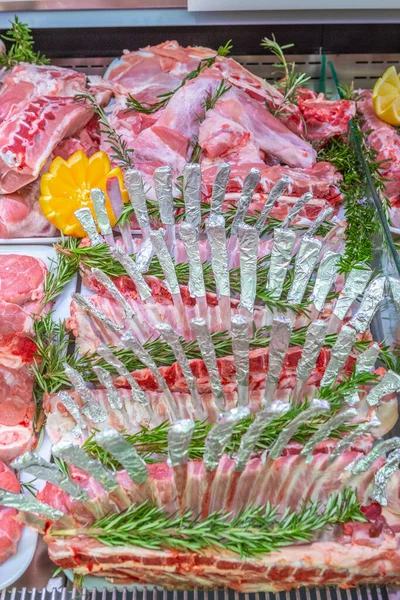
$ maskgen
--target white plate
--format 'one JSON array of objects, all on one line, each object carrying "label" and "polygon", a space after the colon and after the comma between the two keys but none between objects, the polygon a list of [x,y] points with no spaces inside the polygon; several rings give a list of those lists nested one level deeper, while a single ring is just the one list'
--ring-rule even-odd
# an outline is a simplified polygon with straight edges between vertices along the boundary
[{"label": "white plate", "polygon": [[50,245],[59,241],[60,237],[59,236],[55,237],[47,237],[27,238],[0,238],[0,246],[15,245],[21,244],[26,246],[31,245],[35,245],[46,244]]},{"label": "white plate", "polygon": [[[8,587],[23,575],[23,574],[29,566],[35,553],[38,535],[37,531],[24,527],[18,545],[16,554],[0,565],[0,590]],[[56,259],[56,252],[54,248],[50,246],[14,245],[10,246],[0,245],[0,254],[15,254],[31,256],[42,260],[48,268],[51,266],[51,259]],[[69,310],[71,294],[76,288],[76,277],[65,288],[63,292],[57,299],[54,305],[54,318],[57,320],[63,320],[69,316]],[[36,451],[44,458],[49,461],[51,454],[51,441],[45,433],[41,442],[40,440]],[[28,482],[32,480],[32,476],[22,472],[20,478],[22,482]],[[42,489],[44,482],[37,479],[35,486],[38,490]],[[30,493],[25,491],[26,496]]]},{"label": "white plate", "polygon": [[[18,543],[17,552],[0,566],[0,590],[4,589],[10,586],[23,575],[29,566],[35,553],[38,536],[38,532],[25,526],[22,531],[21,537]],[[49,460],[51,455],[51,442],[45,433],[42,441],[37,449],[38,454],[44,459]],[[32,480],[32,476],[26,473],[21,473],[20,480],[23,482],[28,482]],[[41,490],[45,482],[36,479],[35,486],[38,490]],[[30,495],[28,491],[24,491],[24,494],[28,496]]]}]

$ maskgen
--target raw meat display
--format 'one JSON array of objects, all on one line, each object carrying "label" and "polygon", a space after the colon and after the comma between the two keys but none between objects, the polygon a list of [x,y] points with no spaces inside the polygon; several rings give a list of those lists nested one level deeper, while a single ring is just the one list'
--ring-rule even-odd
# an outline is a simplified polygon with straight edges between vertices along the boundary
[{"label": "raw meat display", "polygon": [[0,312],[1,316],[0,337],[0,460],[9,461],[35,446],[36,440],[33,430],[33,419],[35,408],[33,397],[33,389],[34,381],[30,368],[36,352],[36,346],[32,339],[34,319],[47,309],[43,304],[45,295],[44,286],[47,270],[43,262],[39,259],[19,254],[0,254]]},{"label": "raw meat display", "polygon": [[[328,100],[324,95],[304,88],[306,74],[297,74],[273,36],[261,43],[282,61],[283,80],[268,82],[229,57],[230,42],[216,50],[204,47],[181,46],[174,40],[128,52],[110,64],[102,78],[51,65],[32,48],[27,27],[28,63],[10,60],[0,86],[0,239],[60,236],[45,264],[32,249],[0,252],[0,565],[16,553],[24,525],[41,533],[54,565],[73,572],[74,583],[85,587],[85,577],[97,578],[98,585],[151,585],[173,590],[230,588],[241,593],[277,592],[308,586],[353,587],[368,584],[392,584],[400,581],[400,439],[397,435],[400,383],[393,325],[400,308],[400,279],[387,269],[385,248],[374,249],[376,231],[365,200],[365,175],[348,140],[349,124],[358,111],[367,144],[377,152],[377,160],[396,159],[397,130],[376,118],[368,91],[357,100]],[[396,219],[396,166],[394,160],[381,166],[392,205],[392,220]],[[52,455],[41,453],[40,429]]]}]

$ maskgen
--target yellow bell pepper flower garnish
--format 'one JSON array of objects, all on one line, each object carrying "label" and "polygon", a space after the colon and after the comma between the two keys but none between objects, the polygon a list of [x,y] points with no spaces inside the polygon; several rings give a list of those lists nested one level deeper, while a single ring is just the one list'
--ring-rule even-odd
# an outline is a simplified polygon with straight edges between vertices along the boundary
[{"label": "yellow bell pepper flower garnish", "polygon": [[[95,218],[95,214],[90,195],[91,188],[98,188],[106,192],[107,180],[112,177],[118,178],[124,203],[129,201],[128,193],[124,188],[124,182],[121,168],[111,168],[110,161],[106,153],[100,151],[88,158],[83,151],[77,151],[66,160],[58,157],[53,160],[47,173],[41,177],[40,188],[41,192],[40,203],[41,208],[46,218],[65,234],[74,237],[85,237],[86,233],[73,213],[80,208],[89,207]],[[111,226],[115,226],[116,220],[109,198],[106,193],[106,207]]]}]

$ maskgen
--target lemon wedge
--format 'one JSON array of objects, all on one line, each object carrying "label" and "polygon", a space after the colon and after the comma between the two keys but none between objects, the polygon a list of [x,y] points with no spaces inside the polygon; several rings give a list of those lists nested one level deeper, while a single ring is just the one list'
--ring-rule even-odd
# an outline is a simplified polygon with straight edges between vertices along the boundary
[{"label": "lemon wedge", "polygon": [[372,98],[373,106],[376,114],[382,121],[395,126],[400,126],[400,79],[395,67],[391,65],[385,72],[376,82],[373,89]]}]

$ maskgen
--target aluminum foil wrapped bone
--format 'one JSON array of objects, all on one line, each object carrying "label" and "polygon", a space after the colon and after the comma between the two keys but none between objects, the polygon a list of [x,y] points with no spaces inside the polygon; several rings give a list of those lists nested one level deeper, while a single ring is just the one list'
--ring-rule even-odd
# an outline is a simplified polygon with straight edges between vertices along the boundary
[{"label": "aluminum foil wrapped bone", "polygon": [[267,408],[256,413],[255,418],[241,439],[240,446],[237,454],[235,470],[238,471],[243,471],[252,454],[257,443],[268,424],[273,420],[280,417],[290,410],[291,405],[287,403],[278,400],[273,403]]},{"label": "aluminum foil wrapped bone", "polygon": [[211,471],[217,468],[218,464],[226,446],[229,442],[232,436],[235,425],[249,416],[250,412],[249,408],[245,407],[238,407],[220,415],[217,421],[208,434],[205,441],[205,450],[203,459],[206,470]]},{"label": "aluminum foil wrapped bone", "polygon": [[135,401],[136,401],[143,406],[149,408],[149,402],[146,394],[142,388],[138,384],[126,367],[113,353],[106,345],[99,345],[96,352],[111,366],[116,370],[118,374],[126,379],[131,387],[132,395]]},{"label": "aluminum foil wrapped bone", "polygon": [[189,290],[191,295],[198,298],[206,296],[202,266],[198,239],[198,231],[193,225],[188,222],[183,222],[180,227],[179,234],[184,246],[189,267]]},{"label": "aluminum foil wrapped bone", "polygon": [[101,423],[107,420],[107,413],[93,398],[90,390],[87,386],[81,374],[65,362],[63,365],[65,373],[84,403],[80,411],[94,423]]},{"label": "aluminum foil wrapped bone", "polygon": [[365,351],[358,356],[356,364],[356,374],[371,372],[375,369],[375,365],[381,351],[379,344],[374,341]]},{"label": "aluminum foil wrapped bone", "polygon": [[116,246],[114,247],[110,247],[109,251],[113,258],[121,264],[135,285],[142,301],[148,300],[152,295],[151,289],[147,284],[142,274],[139,270],[133,259],[120,248]]},{"label": "aluminum foil wrapped bone", "polygon": [[382,398],[389,394],[400,391],[400,376],[393,371],[389,370],[382,378],[376,386],[372,388],[367,397],[367,404],[370,406],[376,406],[381,403]]},{"label": "aluminum foil wrapped bone", "polygon": [[258,233],[255,228],[243,223],[239,227],[238,232],[239,238],[240,260],[240,283],[241,287],[240,296],[240,306],[244,308],[249,312],[252,313],[254,309],[254,304],[256,295],[257,275],[258,244],[259,242]]},{"label": "aluminum foil wrapped bone", "polygon": [[[91,272],[97,281],[101,283],[112,297],[123,309],[126,319],[131,319],[135,317],[135,312],[121,292],[118,289],[112,280],[104,272],[97,268],[93,268]],[[122,326],[118,326],[114,324],[120,332],[123,328]]]},{"label": "aluminum foil wrapped bone", "polygon": [[331,385],[336,379],[340,371],[343,367],[352,350],[354,344],[356,340],[357,334],[356,330],[352,327],[344,324],[337,337],[337,339],[331,351],[331,357],[321,381],[321,387]]},{"label": "aluminum foil wrapped bone", "polygon": [[118,484],[114,474],[103,466],[99,460],[89,458],[84,449],[76,444],[72,444],[64,441],[60,441],[52,447],[52,451],[53,455],[78,468],[84,471],[96,480],[106,491],[111,492],[115,490],[118,486]]},{"label": "aluminum foil wrapped bone", "polygon": [[201,175],[200,164],[194,163],[192,164],[188,164],[184,167],[183,174],[183,191],[185,206],[185,221],[198,231],[201,221]]},{"label": "aluminum foil wrapped bone", "polygon": [[124,347],[132,351],[143,364],[145,366],[149,368],[163,391],[167,403],[169,408],[169,414],[171,419],[176,419],[176,410],[175,401],[165,379],[161,374],[154,360],[149,353],[133,335],[131,331],[127,331],[121,339],[121,342]]},{"label": "aluminum foil wrapped bone", "polygon": [[275,228],[274,233],[274,238],[271,257],[270,267],[267,280],[266,290],[272,292],[274,298],[279,299],[282,293],[284,281],[286,276],[287,270],[290,263],[294,246],[296,239],[296,235],[293,230]]},{"label": "aluminum foil wrapped bone", "polygon": [[244,218],[247,213],[256,187],[262,178],[259,170],[255,168],[252,168],[246,177],[244,182],[236,213],[231,226],[231,237],[238,234],[238,230],[241,223],[243,223]]},{"label": "aluminum foil wrapped bone", "polygon": [[96,375],[101,385],[106,389],[107,397],[111,410],[118,410],[123,408],[123,404],[118,391],[113,382],[113,378],[109,372],[100,366],[93,366],[92,369]]},{"label": "aluminum foil wrapped bone", "polygon": [[330,218],[334,211],[335,210],[331,207],[327,207],[318,214],[317,218],[313,222],[309,228],[306,234],[309,238],[315,235],[320,227],[324,222],[326,220]]},{"label": "aluminum foil wrapped bone", "polygon": [[190,324],[195,334],[201,354],[210,378],[210,385],[218,407],[222,411],[224,407],[224,397],[222,385],[217,363],[216,355],[214,345],[205,321],[203,318],[196,318],[191,320]]},{"label": "aluminum foil wrapped bone", "polygon": [[370,433],[372,429],[379,427],[381,424],[380,420],[377,417],[375,412],[371,417],[371,421],[362,422],[354,429],[344,437],[339,440],[331,452],[329,458],[329,462],[332,462],[352,446],[353,443],[359,438],[366,434]]},{"label": "aluminum foil wrapped bone", "polygon": [[174,214],[175,210],[173,196],[172,178],[171,173],[171,168],[167,166],[162,166],[155,169],[153,176],[154,185],[160,213],[161,222],[166,225],[175,225],[175,219]]},{"label": "aluminum foil wrapped bone", "polygon": [[292,326],[291,319],[282,315],[278,315],[273,318],[270,339],[268,357],[268,368],[267,379],[269,383],[277,384],[281,373],[284,361],[290,342],[290,338],[292,330]]},{"label": "aluminum foil wrapped bone", "polygon": [[297,216],[301,211],[304,206],[310,201],[312,200],[312,193],[307,192],[301,196],[289,212],[282,225],[283,228],[288,228],[292,222]]},{"label": "aluminum foil wrapped bone", "polygon": [[90,240],[92,246],[99,245],[104,243],[102,238],[98,233],[96,224],[93,217],[91,210],[88,208],[81,208],[74,212],[75,216],[87,234]]},{"label": "aluminum foil wrapped bone", "polygon": [[131,203],[134,209],[137,220],[140,228],[145,228],[150,226],[149,218],[143,184],[143,180],[140,171],[133,169],[128,169],[125,173],[125,186],[128,192]]},{"label": "aluminum foil wrapped bone", "polygon": [[104,326],[108,328],[113,332],[117,334],[123,330],[123,326],[112,321],[101,309],[96,306],[87,298],[78,293],[73,293],[72,296],[73,299],[76,303],[81,308],[103,324]]},{"label": "aluminum foil wrapped bone", "polygon": [[4,490],[0,488],[0,506],[4,506],[17,509],[18,510],[26,512],[32,512],[38,514],[55,521],[63,517],[64,513],[59,510],[37,500],[35,498],[26,496],[21,494],[17,494]]},{"label": "aluminum foil wrapped bone", "polygon": [[319,399],[313,399],[307,409],[306,409],[291,421],[282,431],[271,447],[268,454],[269,459],[274,460],[278,459],[289,442],[298,430],[300,426],[306,423],[312,418],[317,415],[329,413],[330,406],[327,401]]},{"label": "aluminum foil wrapped bone", "polygon": [[171,294],[175,295],[180,293],[180,289],[177,277],[174,263],[169,253],[163,234],[160,230],[153,230],[150,234],[151,243],[152,243],[166,280]]},{"label": "aluminum foil wrapped bone", "polygon": [[335,280],[339,266],[340,254],[327,250],[321,260],[318,270],[313,290],[310,299],[313,303],[316,309],[320,312],[323,310],[327,296]]},{"label": "aluminum foil wrapped bone", "polygon": [[284,176],[276,182],[270,191],[267,199],[264,205],[256,222],[255,226],[260,236],[261,234],[267,217],[277,201],[283,194],[286,190],[290,182],[289,176]]},{"label": "aluminum foil wrapped bone", "polygon": [[106,208],[106,200],[104,191],[98,188],[93,188],[90,193],[99,228],[102,235],[112,235],[112,229]]},{"label": "aluminum foil wrapped bone", "polygon": [[168,464],[173,467],[174,467],[188,463],[189,449],[190,444],[194,431],[194,422],[188,419],[179,420],[172,424],[168,432]]},{"label": "aluminum foil wrapped bone", "polygon": [[243,315],[233,315],[231,321],[232,347],[236,373],[236,379],[239,385],[248,386],[249,370],[249,341],[248,328],[249,326],[248,321]]},{"label": "aluminum foil wrapped bone", "polygon": [[75,421],[76,425],[72,428],[71,433],[74,437],[79,438],[83,434],[83,430],[87,430],[87,425],[81,414],[80,410],[78,406],[73,399],[71,395],[64,391],[60,391],[57,395],[63,405]]},{"label": "aluminum foil wrapped bone", "polygon": [[399,469],[400,461],[400,450],[395,450],[388,456],[385,464],[379,469],[375,475],[374,486],[370,496],[372,500],[376,501],[382,506],[387,506],[388,502],[386,497],[387,493],[387,486],[390,479],[397,471]]},{"label": "aluminum foil wrapped bone", "polygon": [[206,221],[206,232],[211,252],[211,264],[215,280],[216,288],[218,297],[225,296],[230,296],[230,285],[227,248],[226,238],[225,221],[224,217],[220,215],[212,215]]},{"label": "aluminum foil wrapped bone", "polygon": [[348,408],[339,412],[323,424],[319,426],[318,430],[314,433],[304,446],[300,452],[300,455],[306,457],[306,462],[310,462],[312,458],[312,453],[319,443],[329,438],[330,434],[334,429],[351,421],[358,415],[358,411],[353,408]]},{"label": "aluminum foil wrapped bone", "polygon": [[294,274],[293,282],[288,294],[288,301],[292,304],[299,304],[302,300],[306,290],[307,285],[310,279],[318,259],[318,257],[322,248],[322,244],[320,240],[306,236],[303,236],[300,247],[295,259]]},{"label": "aluminum foil wrapped bone", "polygon": [[359,308],[357,312],[350,322],[351,325],[360,333],[365,333],[379,307],[379,306],[385,295],[386,282],[387,280],[386,276],[380,276],[371,281],[366,290],[363,297]]},{"label": "aluminum foil wrapped bone", "polygon": [[144,484],[147,480],[149,475],[145,461],[139,456],[135,448],[124,437],[121,433],[112,428],[108,428],[95,434],[95,441],[118,461],[126,471],[131,479],[138,485]]},{"label": "aluminum foil wrapped bone", "polygon": [[154,251],[153,246],[150,239],[146,238],[142,243],[136,254],[135,259],[136,266],[140,273],[145,273],[149,270],[151,262],[154,256]]},{"label": "aluminum foil wrapped bone", "polygon": [[23,471],[39,479],[52,483],[76,500],[85,501],[89,498],[85,490],[72,480],[64,473],[60,471],[56,464],[50,463],[36,453],[28,452],[13,461],[11,466],[18,471]]},{"label": "aluminum foil wrapped bone", "polygon": [[339,295],[334,307],[333,313],[338,319],[343,320],[354,302],[364,291],[371,276],[371,269],[364,264],[362,269],[354,268],[349,273],[344,286]]},{"label": "aluminum foil wrapped bone", "polygon": [[230,164],[222,162],[218,164],[216,175],[213,183],[211,199],[210,216],[213,217],[221,214],[227,186],[229,179],[231,169]]},{"label": "aluminum foil wrapped bone", "polygon": [[303,347],[302,354],[297,366],[297,376],[302,382],[307,382],[316,364],[319,355],[325,340],[325,338],[327,331],[327,322],[320,320],[316,320],[310,324],[307,330],[305,342]]},{"label": "aluminum foil wrapped bone", "polygon": [[353,475],[357,476],[368,471],[368,470],[379,457],[383,456],[387,453],[396,450],[400,450],[400,437],[392,437],[392,438],[378,442],[367,455],[353,461],[345,467],[345,471],[351,471]]},{"label": "aluminum foil wrapped bone", "polygon": [[187,357],[180,342],[178,334],[174,331],[170,325],[166,323],[160,323],[156,328],[166,342],[171,348],[176,359],[181,369],[191,394],[193,403],[197,412],[201,411],[201,400],[197,389],[196,380],[190,367],[190,365]]}]

